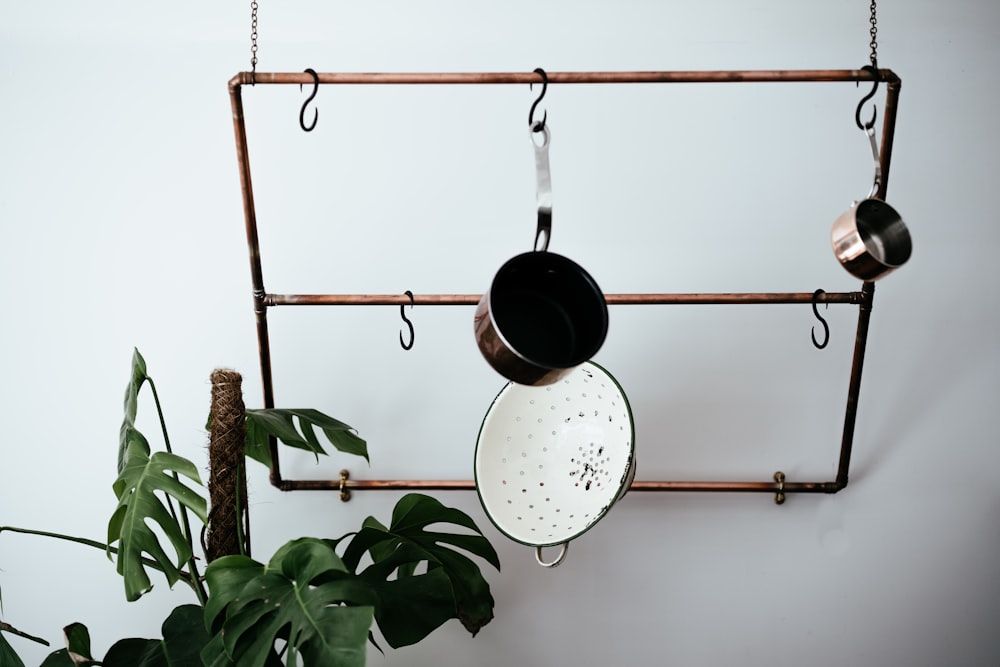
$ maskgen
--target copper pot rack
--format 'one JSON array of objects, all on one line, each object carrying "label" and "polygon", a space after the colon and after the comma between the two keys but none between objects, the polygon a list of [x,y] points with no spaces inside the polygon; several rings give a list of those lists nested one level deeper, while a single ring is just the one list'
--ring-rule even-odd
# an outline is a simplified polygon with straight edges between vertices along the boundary
[{"label": "copper pot rack", "polygon": [[[401,85],[437,84],[442,85],[526,84],[539,82],[536,73],[316,73],[278,73],[240,72],[228,82],[232,109],[250,262],[264,404],[266,408],[274,407],[267,311],[277,306],[394,305],[476,306],[481,294],[426,294],[409,296],[358,294],[270,294],[264,287],[241,88],[248,85],[343,84]],[[630,491],[673,492],[761,492],[774,494],[776,504],[782,504],[787,493],[836,493],[847,486],[865,352],[874,293],[874,282],[863,282],[860,291],[833,293],[705,293],[683,294],[647,293],[606,294],[608,305],[797,304],[814,302],[858,305],[859,311],[837,473],[833,481],[786,481],[784,473],[777,471],[772,481],[750,482],[716,481],[632,481]],[[874,81],[873,73],[862,69],[840,70],[633,71],[629,72],[554,72],[546,74],[550,84],[853,82]],[[346,502],[352,490],[474,490],[476,485],[470,480],[352,480],[344,469],[337,480],[295,480],[282,478],[277,440],[270,439],[271,466],[270,483],[281,490],[336,490]],[[891,69],[878,69],[878,81],[886,85],[879,158],[882,176],[876,197],[884,200],[886,194],[901,80]]]}]

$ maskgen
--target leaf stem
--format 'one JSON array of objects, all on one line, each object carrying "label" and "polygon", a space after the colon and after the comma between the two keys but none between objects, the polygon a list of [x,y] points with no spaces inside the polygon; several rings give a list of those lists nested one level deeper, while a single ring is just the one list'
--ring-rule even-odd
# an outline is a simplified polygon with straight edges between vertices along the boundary
[{"label": "leaf stem", "polygon": [[47,646],[51,645],[48,641],[42,638],[34,636],[19,630],[16,628],[5,622],[0,621],[0,630],[22,637],[43,645]]},{"label": "leaf stem", "polygon": [[[179,506],[180,512],[180,522],[171,499],[167,494],[166,499],[169,510],[175,522],[181,524],[184,532],[184,536],[190,548],[192,555],[188,562],[192,580],[190,583],[201,605],[205,607],[207,595],[194,556],[194,547],[193,536],[187,511],[183,504]],[[146,379],[151,389],[164,441],[165,448],[168,453],[173,454],[163,412],[155,384],[152,378],[147,375]],[[179,476],[175,471],[172,476],[179,482]]]},{"label": "leaf stem", "polygon": [[[116,554],[119,552],[118,548],[95,540],[45,531],[7,526],[0,526],[0,533],[5,531],[16,533],[47,537],[80,544]],[[191,573],[180,571],[180,579],[190,586],[198,593],[192,580],[194,578]],[[142,562],[147,566],[163,572],[163,567],[155,560],[143,557]]]},{"label": "leaf stem", "polygon": [[[249,528],[248,524],[244,530],[244,520],[247,515],[243,506],[243,500],[240,496],[240,484],[238,480],[235,484],[236,523],[237,540],[240,551],[240,555],[249,556],[249,545],[247,533]],[[237,469],[236,480],[242,479],[242,464],[237,464]]]}]

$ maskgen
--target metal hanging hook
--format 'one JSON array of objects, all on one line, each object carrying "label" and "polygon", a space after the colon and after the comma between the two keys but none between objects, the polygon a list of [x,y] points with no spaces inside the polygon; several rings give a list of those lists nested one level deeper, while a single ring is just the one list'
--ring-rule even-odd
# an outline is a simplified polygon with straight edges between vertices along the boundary
[{"label": "metal hanging hook", "polygon": [[[319,85],[319,78],[317,73],[311,68],[307,68],[304,72],[310,74],[313,79],[313,91],[304,102],[301,109],[299,118],[301,127],[303,131],[310,132],[315,128],[318,118],[318,109],[314,109],[314,116],[311,124],[308,127],[305,122],[305,115],[307,106],[315,97],[318,91]],[[300,92],[302,89],[302,84],[300,84]]]},{"label": "metal hanging hook", "polygon": [[[546,126],[547,114],[547,109],[544,113],[541,121],[535,121],[533,116],[538,105],[544,97],[547,91],[548,79],[547,75],[544,69],[540,68],[536,68],[534,72],[540,75],[542,80],[542,88],[541,92],[530,108],[528,121],[532,132],[540,132],[544,130]],[[533,87],[529,82],[529,90]]]},{"label": "metal hanging hook", "polygon": [[[415,334],[412,322],[406,317],[405,310],[405,304],[400,304],[400,311],[401,317],[406,324],[409,330],[409,343],[404,341],[402,330],[399,335],[400,344],[404,350],[410,350],[413,346],[415,339]],[[409,297],[410,303],[410,307],[412,310],[414,303],[414,296],[412,292],[408,290],[404,293]]]},{"label": "metal hanging hook", "polygon": [[[879,73],[877,65],[873,59],[873,65],[864,65],[861,69],[870,73],[873,77],[873,86],[869,93],[862,98],[856,109],[855,119],[858,128],[865,131],[870,130],[875,126],[877,110],[873,107],[871,119],[867,123],[863,123],[861,119],[861,114],[864,104],[874,96],[878,90],[880,79]],[[856,86],[860,85],[860,82],[856,82]]]},{"label": "metal hanging hook", "polygon": [[[830,336],[830,332],[828,324],[820,314],[817,306],[819,297],[826,293],[821,289],[817,289],[814,293],[812,299],[812,308],[815,316],[823,326],[824,334],[824,338],[822,342],[818,341],[815,334],[815,327],[811,327],[811,336],[814,346],[818,349],[822,349],[826,347],[829,341]],[[825,307],[829,308],[829,303],[825,303]]]}]

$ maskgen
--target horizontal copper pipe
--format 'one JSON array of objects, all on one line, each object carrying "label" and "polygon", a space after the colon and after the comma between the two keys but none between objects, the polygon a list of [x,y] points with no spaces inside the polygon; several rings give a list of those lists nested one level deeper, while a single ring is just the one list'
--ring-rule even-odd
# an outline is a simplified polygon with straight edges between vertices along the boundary
[{"label": "horizontal copper pipe", "polygon": [[[775,482],[695,482],[673,481],[634,481],[628,491],[655,492],[753,492],[776,493],[780,491],[787,493],[834,493],[839,490],[837,482],[784,482],[782,486]],[[472,490],[476,489],[474,481],[464,480],[283,480],[278,487],[283,491],[301,490],[418,490],[427,491]]]},{"label": "horizontal copper pipe", "polygon": [[[781,82],[849,82],[872,81],[870,72],[858,69],[838,70],[743,70],[721,71],[627,71],[605,72],[547,72],[548,83],[554,84],[673,83],[735,83],[739,82],[758,83]],[[319,83],[326,84],[526,84],[539,83],[539,75],[533,72],[396,73],[318,73]],[[230,80],[230,89],[241,85],[270,84],[313,84],[312,76],[304,72],[281,73],[241,72]],[[880,81],[892,84],[900,80],[895,73],[887,69],[879,69]]]},{"label": "horizontal copper pipe", "polygon": [[[813,292],[797,293],[693,293],[689,294],[637,293],[604,294],[608,305],[707,304],[729,305],[746,304],[793,304],[812,303]],[[407,295],[317,294],[304,295],[278,294],[268,294],[263,299],[265,306],[298,305],[407,305],[411,302]],[[481,294],[415,294],[413,304],[418,305],[477,305],[481,298]],[[816,299],[820,303],[842,303],[857,304],[861,302],[861,292],[843,292],[839,293],[823,293]]]}]

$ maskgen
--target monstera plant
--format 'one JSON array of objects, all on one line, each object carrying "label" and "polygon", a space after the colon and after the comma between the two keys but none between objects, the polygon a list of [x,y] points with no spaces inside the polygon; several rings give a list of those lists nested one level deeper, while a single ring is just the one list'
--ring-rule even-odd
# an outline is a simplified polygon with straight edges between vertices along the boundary
[{"label": "monstera plant", "polygon": [[[488,583],[471,554],[500,569],[497,553],[469,516],[426,495],[408,493],[397,502],[388,526],[369,516],[358,531],[335,539],[308,537],[293,540],[278,549],[265,564],[240,553],[216,558],[200,572],[192,522],[207,522],[207,503],[196,465],[172,452],[157,392],[141,355],[134,351],[119,442],[118,475],[113,486],[118,502],[109,521],[107,542],[28,529],[0,526],[1,531],[68,540],[107,551],[122,576],[127,601],[135,600],[152,590],[152,576],[163,576],[171,587],[180,581],[191,588],[197,601],[176,606],[162,625],[162,639],[121,639],[99,660],[92,656],[87,627],[75,622],[63,628],[66,647],[50,654],[41,667],[92,665],[142,667],[318,665],[329,667],[365,665],[367,643],[377,645],[373,625],[393,649],[417,643],[448,620],[458,618],[472,635],[493,618],[493,601]],[[287,445],[327,455],[316,431],[339,452],[368,457],[367,444],[347,425],[316,410],[246,410],[246,455],[270,465],[268,438],[272,435]],[[150,386],[162,432],[164,449],[156,452],[135,425],[140,389]],[[14,640],[47,642],[0,621],[0,666],[24,667],[4,632]],[[451,524],[461,532],[439,532],[428,527]]]}]

